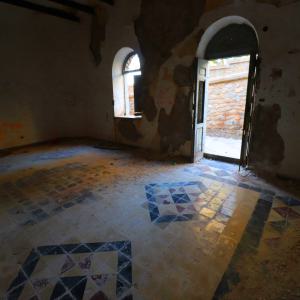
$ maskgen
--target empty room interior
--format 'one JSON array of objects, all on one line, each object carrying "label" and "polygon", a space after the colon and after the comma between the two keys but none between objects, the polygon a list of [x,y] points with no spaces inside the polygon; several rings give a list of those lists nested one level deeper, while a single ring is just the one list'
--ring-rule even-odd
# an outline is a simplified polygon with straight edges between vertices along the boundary
[{"label": "empty room interior", "polygon": [[18,0],[1,0],[0,6],[0,297],[4,300],[242,300],[300,300],[300,4],[299,0]]}]

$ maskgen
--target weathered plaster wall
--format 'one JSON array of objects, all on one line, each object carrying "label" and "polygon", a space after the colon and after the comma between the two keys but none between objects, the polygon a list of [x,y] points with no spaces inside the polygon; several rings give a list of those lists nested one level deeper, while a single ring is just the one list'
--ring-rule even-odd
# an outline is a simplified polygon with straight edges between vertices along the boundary
[{"label": "weathered plaster wall", "polygon": [[87,115],[85,111],[93,89],[93,81],[97,70],[91,53],[89,49],[91,32],[90,28],[91,22],[90,16],[82,15],[80,24],[60,19],[56,17],[38,13],[6,4],[0,3],[0,149],[38,142],[61,137],[85,136],[87,131]]},{"label": "weathered plaster wall", "polygon": [[[260,68],[260,84],[257,93],[257,103],[266,108],[263,113],[266,117],[273,111],[267,107],[280,107],[280,116],[270,118],[272,132],[276,131],[268,141],[268,145],[262,137],[269,134],[265,121],[254,125],[261,137],[252,137],[258,140],[252,149],[251,162],[258,167],[299,178],[300,162],[294,160],[300,149],[300,128],[298,119],[300,114],[299,92],[300,82],[298,65],[300,52],[300,31],[298,18],[300,11],[299,1],[226,1],[175,1],[165,0],[149,1],[145,0],[137,1],[117,0],[114,8],[110,11],[103,51],[103,63],[98,67],[102,74],[99,83],[102,88],[101,100],[94,98],[90,111],[91,135],[117,140],[121,142],[171,153],[189,155],[191,147],[191,109],[193,64],[197,48],[202,34],[210,25],[221,17],[235,15],[241,16],[249,20],[257,30],[260,46],[261,63]],[[114,55],[120,48],[125,46],[133,48],[140,52],[143,65],[143,119],[123,121],[113,117],[111,78],[110,73]],[[131,125],[129,134],[119,129],[124,125],[128,128],[128,121]],[[275,162],[272,152],[275,147],[279,152],[278,158]],[[274,70],[281,70],[280,76],[274,76]]]},{"label": "weathered plaster wall", "polygon": [[[121,142],[167,153],[189,155],[191,151],[191,121],[193,72],[195,55],[202,34],[212,23],[225,16],[237,15],[248,19],[256,28],[260,44],[260,82],[257,94],[257,108],[255,114],[255,131],[251,153],[251,163],[257,167],[299,178],[300,160],[296,158],[300,150],[300,128],[299,124],[300,106],[300,76],[299,72],[300,48],[300,29],[299,24],[300,2],[293,0],[196,0],[181,1],[167,0],[116,0],[114,7],[107,7],[104,14],[106,22],[96,22],[101,29],[94,28],[95,39],[101,42],[101,56],[97,45],[92,45],[99,63],[97,67],[89,49],[91,32],[90,27],[90,17],[85,18],[78,24],[0,4],[0,53],[1,61],[0,84],[0,136],[2,148],[63,136],[88,136]],[[115,53],[123,47],[129,47],[140,52],[143,74],[143,119],[134,120],[115,119],[113,113],[112,67]],[[278,153],[275,158],[272,153],[275,148]]]}]

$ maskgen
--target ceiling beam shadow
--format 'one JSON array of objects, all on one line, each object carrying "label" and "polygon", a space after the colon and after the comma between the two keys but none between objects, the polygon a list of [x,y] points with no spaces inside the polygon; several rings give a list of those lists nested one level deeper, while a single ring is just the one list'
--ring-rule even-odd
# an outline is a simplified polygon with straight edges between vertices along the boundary
[{"label": "ceiling beam shadow", "polygon": [[80,22],[80,18],[71,13],[55,8],[34,3],[24,0],[0,0],[0,2],[2,2],[16,6],[21,7],[35,11],[58,17],[61,18],[76,22]]},{"label": "ceiling beam shadow", "polygon": [[72,0],[48,0],[48,1],[56,3],[70,7],[84,12],[90,14],[94,14],[94,8],[90,6],[83,4],[77,2]]}]

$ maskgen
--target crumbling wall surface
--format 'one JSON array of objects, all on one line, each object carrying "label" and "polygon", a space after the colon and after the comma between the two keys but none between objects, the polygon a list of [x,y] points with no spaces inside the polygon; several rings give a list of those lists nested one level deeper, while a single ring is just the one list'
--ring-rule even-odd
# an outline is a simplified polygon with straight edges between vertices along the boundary
[{"label": "crumbling wall surface", "polygon": [[[298,17],[300,13],[300,3],[294,3],[286,1],[286,5],[279,8],[273,5],[264,5],[263,7],[268,8],[269,12],[262,27],[256,26],[259,34],[261,63],[259,67],[259,87],[257,91],[255,112],[254,110],[252,145],[250,149],[250,161],[256,168],[261,169],[295,178],[299,178],[300,164],[299,156],[300,146],[300,128],[299,124],[300,108],[300,75],[299,70],[300,56],[295,49],[300,49],[300,31]],[[283,19],[287,21],[281,22],[275,22]]]},{"label": "crumbling wall surface", "polygon": [[[99,30],[93,27],[91,44],[91,16],[82,18],[81,24],[69,22],[53,17],[27,11],[1,3],[0,38],[1,71],[0,76],[0,147],[6,147],[34,142],[61,136],[88,136],[116,141],[167,153],[191,156],[193,80],[195,55],[201,38],[208,27],[221,18],[228,16],[240,16],[250,21],[257,31],[261,60],[259,82],[254,122],[255,133],[251,150],[251,162],[260,168],[294,177],[300,177],[300,160],[296,158],[300,152],[300,128],[299,124],[300,106],[300,78],[299,71],[300,49],[300,29],[299,24],[300,2],[293,0],[188,0],[184,1],[162,0],[116,0],[114,6],[107,6],[105,11],[99,12],[99,16],[105,16],[105,21],[93,21],[93,26],[102,26]],[[112,65],[116,54],[122,47],[129,47],[139,52],[142,64],[142,96],[143,112],[142,119],[123,120],[114,116],[112,80]],[[277,155],[272,154],[273,148],[277,151]],[[89,45],[94,52],[92,56]]]},{"label": "crumbling wall surface", "polygon": [[[253,117],[253,130],[251,146],[250,151],[253,164],[266,163],[270,165],[276,165],[281,162],[284,158],[284,143],[283,139],[278,132],[277,126],[279,121],[281,117],[281,109],[278,104],[268,105],[264,105],[258,104],[255,109]],[[267,133],[264,131],[267,127]]]},{"label": "crumbling wall surface", "polygon": [[128,140],[134,142],[138,141],[142,136],[139,131],[138,126],[138,124],[133,123],[131,119],[121,118],[117,121],[116,125],[117,123],[118,132],[124,137]]},{"label": "crumbling wall surface", "polygon": [[89,49],[90,39],[90,16],[80,15],[81,23],[72,22],[62,19],[11,5],[0,3],[0,134],[0,149],[7,148],[49,140],[61,137],[85,136],[87,124],[85,111],[88,99],[91,95],[90,82],[95,68],[93,59]]},{"label": "crumbling wall surface", "polygon": [[[154,100],[149,89],[151,85],[157,78],[158,72],[163,63],[171,56],[172,49],[188,35],[192,32],[198,23],[200,17],[203,12],[204,1],[192,0],[185,1],[155,0],[153,1],[142,1],[140,14],[135,23],[135,29],[144,63],[143,68],[144,98],[146,99],[143,112],[146,118],[151,122],[156,116],[149,110],[154,106],[147,103]],[[174,26],[175,19],[180,26]]]},{"label": "crumbling wall surface", "polygon": [[[193,95],[193,55],[189,55],[191,51],[195,52],[198,43],[190,44],[187,49],[183,49],[180,57],[172,52],[176,46],[192,33],[197,26],[200,16],[204,13],[205,1],[190,0],[184,1],[154,0],[156,1],[141,1],[141,7],[140,14],[135,23],[135,31],[139,42],[141,54],[144,62],[142,71],[143,75],[143,93],[141,101],[144,114],[148,121],[153,121],[157,122],[157,126],[156,139],[159,140],[159,150],[162,152],[176,153],[187,143],[191,143],[191,126],[192,122],[190,105]],[[172,95],[168,94],[171,90]],[[183,53],[187,50],[188,53]]]},{"label": "crumbling wall surface", "polygon": [[[204,31],[212,24],[219,19],[226,16],[240,16],[250,21],[256,30],[259,41],[261,63],[260,68],[259,86],[256,99],[259,105],[255,110],[254,129],[261,132],[253,136],[253,146],[251,150],[251,162],[258,168],[265,169],[299,178],[300,162],[294,162],[294,157],[300,150],[300,130],[297,118],[300,114],[299,99],[300,76],[298,68],[300,44],[298,18],[300,11],[300,4],[295,1],[271,1],[266,2],[256,0],[244,2],[236,1],[170,1],[166,0],[154,1],[141,0],[139,5],[135,2],[138,8],[128,5],[126,22],[122,21],[122,25],[126,24],[128,30],[127,37],[121,36],[122,42],[113,44],[110,36],[106,40],[107,50],[112,49],[111,53],[116,53],[117,49],[116,44],[120,47],[129,46],[139,51],[142,63],[143,87],[143,118],[137,121],[131,120],[133,124],[138,124],[139,138],[133,141],[120,132],[120,122],[114,121],[115,135],[123,142],[174,154],[183,154],[187,156],[191,154],[193,79],[193,65],[198,44]],[[120,0],[112,12],[114,18],[124,15],[119,9],[128,1]],[[116,39],[116,32],[124,32],[112,22],[107,24]],[[108,62],[112,63],[113,57],[111,55]],[[276,117],[269,115],[276,112]],[[276,149],[276,154],[271,152]]]},{"label": "crumbling wall surface", "polygon": [[[91,87],[91,92],[88,99],[90,105],[86,106],[88,118],[88,135],[94,137],[127,144],[137,145],[141,147],[146,147],[151,144],[151,136],[146,136],[147,128],[151,127],[151,123],[143,121],[141,125],[142,129],[139,128],[141,121],[132,119],[123,121],[122,118],[114,118],[112,74],[112,67],[115,56],[120,49],[126,47],[139,51],[139,45],[134,30],[134,20],[138,17],[140,8],[140,0],[118,0],[113,7],[107,7],[107,17],[105,29],[105,40],[102,44],[101,49],[102,62],[98,65],[93,78],[93,83]],[[129,129],[130,133],[125,133],[125,129]],[[143,135],[141,137],[139,131],[143,131]],[[122,130],[118,130],[123,126]]]}]

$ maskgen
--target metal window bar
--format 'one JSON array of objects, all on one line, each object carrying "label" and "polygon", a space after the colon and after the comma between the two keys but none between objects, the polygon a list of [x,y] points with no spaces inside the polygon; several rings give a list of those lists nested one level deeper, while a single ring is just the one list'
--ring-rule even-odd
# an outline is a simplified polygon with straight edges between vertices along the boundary
[{"label": "metal window bar", "polygon": [[130,73],[137,72],[141,71],[141,68],[133,70],[126,70],[127,62],[128,64],[129,59],[136,55],[138,53],[135,51],[130,52],[125,58],[122,66],[122,74],[126,74]]}]

